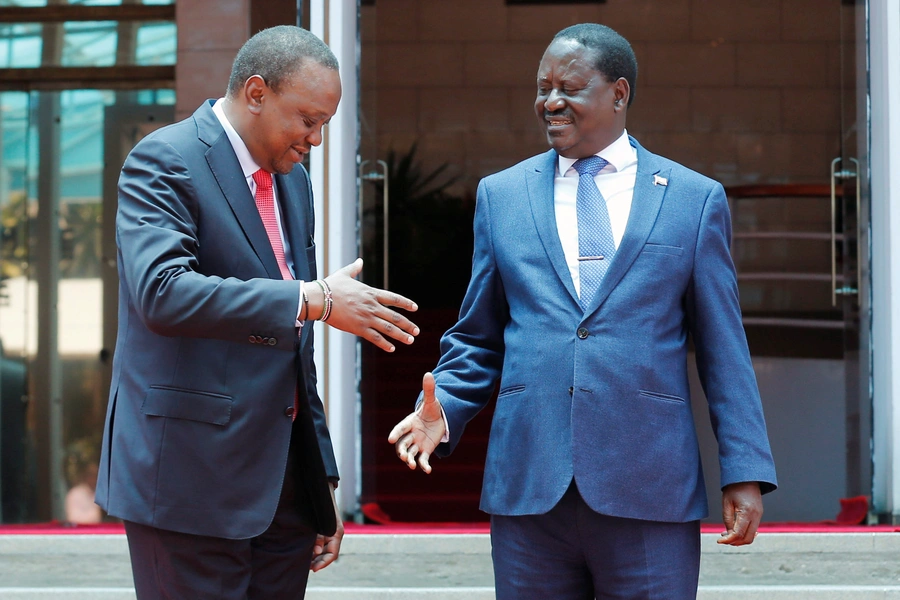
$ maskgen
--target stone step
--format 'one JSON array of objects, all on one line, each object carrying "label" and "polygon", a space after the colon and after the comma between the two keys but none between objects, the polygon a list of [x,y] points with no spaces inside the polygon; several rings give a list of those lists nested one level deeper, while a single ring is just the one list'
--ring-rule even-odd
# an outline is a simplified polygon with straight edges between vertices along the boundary
[{"label": "stone step", "polygon": [[[701,542],[702,555],[699,600],[900,600],[900,535],[893,533],[763,533],[752,546],[733,548],[716,545],[716,534],[703,534]],[[487,600],[494,597],[489,536],[482,534],[383,534],[353,533],[346,535],[340,560],[324,571],[311,575],[307,599],[316,600],[447,599]],[[0,600],[134,600],[127,546],[123,535],[0,535]]]}]

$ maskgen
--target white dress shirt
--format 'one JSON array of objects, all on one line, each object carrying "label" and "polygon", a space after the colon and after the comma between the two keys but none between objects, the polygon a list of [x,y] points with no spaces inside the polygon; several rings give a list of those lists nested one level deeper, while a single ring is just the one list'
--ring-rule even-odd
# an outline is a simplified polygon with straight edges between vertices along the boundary
[{"label": "white dress shirt", "polygon": [[[635,148],[631,146],[626,130],[622,135],[615,141],[596,155],[609,162],[594,178],[601,195],[606,200],[614,242],[617,250],[621,242],[630,213],[637,170],[637,153]],[[578,230],[576,200],[579,175],[572,165],[578,160],[559,156],[557,174],[554,181],[554,206],[558,232],[568,267],[576,290],[580,294]]]},{"label": "white dress shirt", "polygon": [[[255,198],[256,183],[252,175],[261,168],[252,157],[244,142],[229,121],[223,109],[224,98],[219,98],[211,108],[221,124],[238,159],[252,196]],[[284,233],[282,222],[281,209],[279,204],[277,187],[273,177],[273,192],[276,220],[284,251],[284,258],[292,276],[296,278],[293,262],[291,255],[289,243]],[[295,318],[295,326],[302,327],[302,322],[298,320],[302,310],[302,292],[298,302],[297,318]],[[304,282],[299,281],[301,290]]]}]

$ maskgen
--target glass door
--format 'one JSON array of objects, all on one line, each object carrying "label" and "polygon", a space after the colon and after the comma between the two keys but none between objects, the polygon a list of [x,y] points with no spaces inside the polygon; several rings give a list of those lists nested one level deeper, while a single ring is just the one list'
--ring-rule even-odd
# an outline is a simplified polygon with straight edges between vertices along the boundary
[{"label": "glass door", "polygon": [[846,374],[847,482],[847,497],[872,496],[872,438],[869,346],[870,342],[869,319],[861,317],[870,313],[869,230],[870,198],[865,174],[869,167],[869,142],[867,50],[867,14],[865,0],[843,1],[841,8],[841,83],[840,87],[841,137],[840,155],[832,161],[832,181],[833,225],[836,238],[841,241],[833,246],[833,304],[841,310],[845,327],[843,342]]}]

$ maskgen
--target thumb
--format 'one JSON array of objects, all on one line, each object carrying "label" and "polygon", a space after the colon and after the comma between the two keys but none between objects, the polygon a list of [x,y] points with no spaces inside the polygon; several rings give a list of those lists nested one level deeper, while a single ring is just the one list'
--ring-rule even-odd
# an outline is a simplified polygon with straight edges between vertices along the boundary
[{"label": "thumb", "polygon": [[355,278],[361,273],[363,266],[363,258],[357,258],[354,262],[347,265],[340,269],[338,272],[351,278]]},{"label": "thumb", "polygon": [[423,400],[426,405],[435,403],[437,400],[435,394],[435,390],[436,386],[434,377],[431,372],[426,372],[423,378],[422,388],[424,396]]}]

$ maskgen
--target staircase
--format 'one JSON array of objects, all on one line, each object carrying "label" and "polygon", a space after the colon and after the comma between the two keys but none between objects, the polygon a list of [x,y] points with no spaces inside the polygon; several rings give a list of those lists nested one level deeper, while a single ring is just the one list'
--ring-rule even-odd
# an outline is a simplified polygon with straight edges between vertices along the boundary
[{"label": "staircase", "polygon": [[363,485],[361,499],[365,514],[371,516],[374,503],[392,522],[485,522],[488,517],[478,509],[488,437],[493,410],[493,402],[467,426],[463,440],[451,456],[444,459],[432,458],[433,471],[429,476],[419,470],[413,471],[399,461],[387,438],[393,427],[411,411],[420,392],[423,374],[434,368],[440,356],[439,341],[444,332],[456,322],[458,311],[453,309],[421,309],[411,317],[422,331],[413,346],[398,346],[394,353],[388,354],[367,343],[362,346],[362,471]]}]

